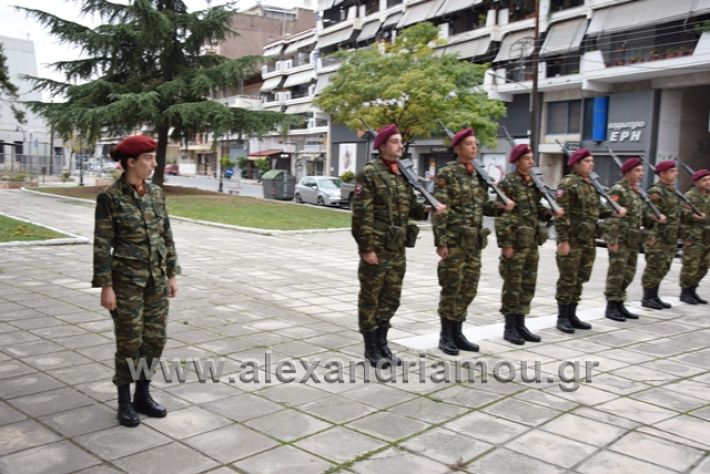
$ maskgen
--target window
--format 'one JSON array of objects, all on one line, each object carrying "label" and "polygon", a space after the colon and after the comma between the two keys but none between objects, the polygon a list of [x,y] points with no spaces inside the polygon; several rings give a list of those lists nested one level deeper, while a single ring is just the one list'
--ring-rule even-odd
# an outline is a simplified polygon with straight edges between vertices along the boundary
[{"label": "window", "polygon": [[402,0],[387,0],[387,8],[393,7],[393,6],[401,4],[404,1]]},{"label": "window", "polygon": [[581,100],[549,102],[547,108],[547,133],[556,133],[561,134],[576,133],[580,133],[581,111]]}]

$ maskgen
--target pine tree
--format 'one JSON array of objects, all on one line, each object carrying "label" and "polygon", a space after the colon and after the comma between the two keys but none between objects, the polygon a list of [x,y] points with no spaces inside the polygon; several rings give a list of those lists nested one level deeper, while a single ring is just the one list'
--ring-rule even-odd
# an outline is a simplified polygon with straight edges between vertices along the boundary
[{"label": "pine tree", "polygon": [[103,0],[81,0],[81,12],[85,15],[94,15],[101,19],[101,24],[93,29],[40,10],[24,9],[62,42],[80,47],[86,57],[78,60],[55,62],[52,67],[64,73],[65,82],[32,77],[36,88],[66,98],[64,102],[29,102],[31,109],[42,115],[57,132],[67,136],[78,130],[87,141],[95,141],[103,133],[124,134],[139,126],[150,126],[159,144],[156,151],[158,164],[152,182],[162,186],[168,138],[180,139],[198,132],[212,132],[218,137],[232,132],[243,137],[259,135],[275,129],[285,118],[284,114],[235,109],[206,98],[212,91],[236,87],[240,81],[255,71],[259,60],[258,56],[230,59],[206,52],[205,47],[236,33],[229,26],[234,10],[227,5],[189,13],[183,0],[130,0],[127,5]]},{"label": "pine tree", "polygon": [[17,122],[24,123],[25,119],[25,113],[16,104],[18,97],[18,87],[11,81],[8,68],[6,62],[7,61],[2,44],[0,44],[0,101],[7,103],[10,107]]}]

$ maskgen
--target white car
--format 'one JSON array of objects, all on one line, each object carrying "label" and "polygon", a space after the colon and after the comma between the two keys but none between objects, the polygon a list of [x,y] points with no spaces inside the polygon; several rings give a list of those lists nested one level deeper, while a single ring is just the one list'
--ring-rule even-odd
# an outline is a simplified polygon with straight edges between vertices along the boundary
[{"label": "white car", "polygon": [[294,200],[299,203],[308,203],[320,205],[337,206],[341,206],[341,182],[339,178],[324,176],[304,176],[295,187]]}]

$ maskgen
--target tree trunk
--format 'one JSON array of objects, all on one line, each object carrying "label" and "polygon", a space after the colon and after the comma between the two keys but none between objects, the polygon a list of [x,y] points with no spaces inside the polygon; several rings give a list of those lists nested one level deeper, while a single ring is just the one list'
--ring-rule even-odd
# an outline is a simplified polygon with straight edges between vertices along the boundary
[{"label": "tree trunk", "polygon": [[158,127],[158,136],[156,154],[157,166],[154,171],[152,183],[158,186],[162,187],[164,183],[164,173],[166,162],[166,154],[168,142],[168,137],[169,127],[162,125]]}]

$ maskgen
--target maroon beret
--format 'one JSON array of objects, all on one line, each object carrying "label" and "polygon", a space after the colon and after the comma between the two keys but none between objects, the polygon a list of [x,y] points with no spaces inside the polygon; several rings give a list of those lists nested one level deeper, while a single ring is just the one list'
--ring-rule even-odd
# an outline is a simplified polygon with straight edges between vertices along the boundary
[{"label": "maroon beret", "polygon": [[468,127],[461,130],[457,132],[451,140],[451,145],[450,143],[451,148],[452,148],[460,144],[461,141],[470,136],[474,136],[475,132],[472,128]]},{"label": "maroon beret", "polygon": [[152,137],[145,135],[135,135],[126,138],[116,145],[114,149],[126,156],[131,157],[136,157],[143,153],[154,151],[157,146],[155,141]]},{"label": "maroon beret", "polygon": [[632,157],[627,159],[623,162],[623,163],[621,167],[621,173],[624,174],[628,173],[630,171],[638,166],[640,166],[642,163],[641,159],[637,157]]},{"label": "maroon beret", "polygon": [[706,169],[701,169],[692,174],[692,178],[691,178],[693,182],[695,182],[701,179],[706,176],[710,176],[710,172]]},{"label": "maroon beret", "polygon": [[373,149],[376,150],[387,141],[390,136],[401,133],[399,129],[396,124],[389,124],[379,129],[375,138],[373,145]]},{"label": "maroon beret", "polygon": [[528,144],[517,144],[513,149],[510,154],[509,159],[509,163],[516,163],[518,159],[527,154],[533,153],[532,152]]},{"label": "maroon beret", "polygon": [[655,172],[657,175],[663,172],[676,167],[676,164],[674,160],[666,160],[659,162],[656,166],[656,170]]},{"label": "maroon beret", "polygon": [[592,156],[592,154],[589,149],[584,148],[580,148],[572,153],[567,163],[567,166],[571,167],[573,166],[583,159],[587,157]]}]

